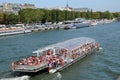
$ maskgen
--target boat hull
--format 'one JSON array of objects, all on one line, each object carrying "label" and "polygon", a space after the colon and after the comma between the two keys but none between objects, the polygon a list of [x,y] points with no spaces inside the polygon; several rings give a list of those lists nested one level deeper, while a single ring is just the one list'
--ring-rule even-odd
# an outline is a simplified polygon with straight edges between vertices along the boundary
[{"label": "boat hull", "polygon": [[90,25],[90,23],[78,23],[74,25],[77,27],[75,28],[80,28],[89,27]]},{"label": "boat hull", "polygon": [[0,33],[0,36],[6,36],[19,34],[23,34],[24,32],[24,30],[22,30],[20,31],[8,32]]}]

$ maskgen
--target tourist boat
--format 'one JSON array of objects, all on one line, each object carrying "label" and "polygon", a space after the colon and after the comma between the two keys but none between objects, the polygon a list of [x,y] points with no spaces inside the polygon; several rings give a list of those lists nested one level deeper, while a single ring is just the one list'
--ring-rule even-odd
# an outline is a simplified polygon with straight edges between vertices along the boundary
[{"label": "tourist boat", "polygon": [[37,54],[35,55],[37,56],[33,56],[23,59],[21,59],[15,62],[12,62],[12,69],[13,71],[28,72],[36,72],[46,68],[48,68],[48,72],[50,73],[54,73],[58,71],[60,71],[65,68],[69,66],[75,62],[81,59],[87,55],[92,53],[96,51],[97,49],[98,51],[99,45],[94,39],[86,37],[80,37],[78,38],[71,39],[63,42],[58,43],[42,48],[39,49],[35,51],[32,52]]},{"label": "tourist boat", "polygon": [[90,23],[88,22],[83,22],[81,23],[77,23],[75,24],[76,28],[80,28],[89,27],[90,25]]},{"label": "tourist boat", "polygon": [[63,23],[64,25],[64,29],[76,29],[76,27],[74,21],[67,21]]}]

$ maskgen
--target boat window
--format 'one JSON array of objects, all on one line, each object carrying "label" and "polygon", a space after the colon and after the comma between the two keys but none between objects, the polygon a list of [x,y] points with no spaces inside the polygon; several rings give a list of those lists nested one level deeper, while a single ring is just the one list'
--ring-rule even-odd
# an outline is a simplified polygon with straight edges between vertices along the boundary
[{"label": "boat window", "polygon": [[[79,37],[81,38],[76,38],[72,39],[62,42],[48,46],[44,48],[37,50],[40,51],[38,50],[42,51],[41,50],[45,51],[49,49],[53,49],[51,50],[55,49],[56,52],[59,48],[59,51],[61,48],[61,52],[63,48],[64,51],[72,51],[73,49],[77,49],[73,52],[75,52],[79,50],[79,47],[80,49],[83,45],[86,46],[84,44],[90,43],[94,43],[96,41],[94,39],[86,37]],[[77,47],[78,48],[76,48],[76,47]]]}]

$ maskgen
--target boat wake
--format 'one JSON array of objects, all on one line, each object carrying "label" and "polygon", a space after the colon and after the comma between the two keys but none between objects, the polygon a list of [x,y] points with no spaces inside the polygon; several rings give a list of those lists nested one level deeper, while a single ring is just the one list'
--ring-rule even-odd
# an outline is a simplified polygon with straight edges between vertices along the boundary
[{"label": "boat wake", "polygon": [[119,80],[120,80],[120,76],[116,79]]},{"label": "boat wake", "polygon": [[98,52],[102,52],[103,50],[102,46],[101,48],[100,46],[97,51]]},{"label": "boat wake", "polygon": [[61,76],[60,72],[56,72],[58,73],[55,73],[55,78],[54,76],[53,80],[61,80],[62,78],[62,74]]},{"label": "boat wake", "polygon": [[0,79],[1,80],[29,80],[30,76],[24,75],[25,76],[11,78],[6,78]]},{"label": "boat wake", "polygon": [[61,76],[60,72],[57,72],[57,76],[60,80],[62,78],[62,74]]},{"label": "boat wake", "polygon": [[104,48],[100,47],[99,46],[99,50],[102,50]]}]

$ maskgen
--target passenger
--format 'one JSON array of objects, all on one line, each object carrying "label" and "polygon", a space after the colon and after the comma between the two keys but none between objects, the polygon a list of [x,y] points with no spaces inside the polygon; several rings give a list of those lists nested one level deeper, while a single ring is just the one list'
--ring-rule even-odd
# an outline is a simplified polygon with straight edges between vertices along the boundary
[{"label": "passenger", "polygon": [[100,44],[96,43],[95,46],[96,48],[99,47]]},{"label": "passenger", "polygon": [[13,61],[11,65],[13,72],[15,68],[14,63]]},{"label": "passenger", "polygon": [[51,51],[49,49],[47,52],[47,55],[50,55],[51,53]]},{"label": "passenger", "polygon": [[38,58],[36,58],[39,65],[41,62],[40,58],[36,57]]},{"label": "passenger", "polygon": [[63,59],[61,60],[62,66],[64,66],[65,62]]},{"label": "passenger", "polygon": [[57,63],[58,66],[62,65],[61,64],[60,60],[58,60]]},{"label": "passenger", "polygon": [[48,64],[48,72],[52,67],[53,63],[50,61]]},{"label": "passenger", "polygon": [[72,58],[73,59],[75,59],[75,55],[73,53]]},{"label": "passenger", "polygon": [[67,52],[65,52],[64,55],[65,59],[67,56]]}]

